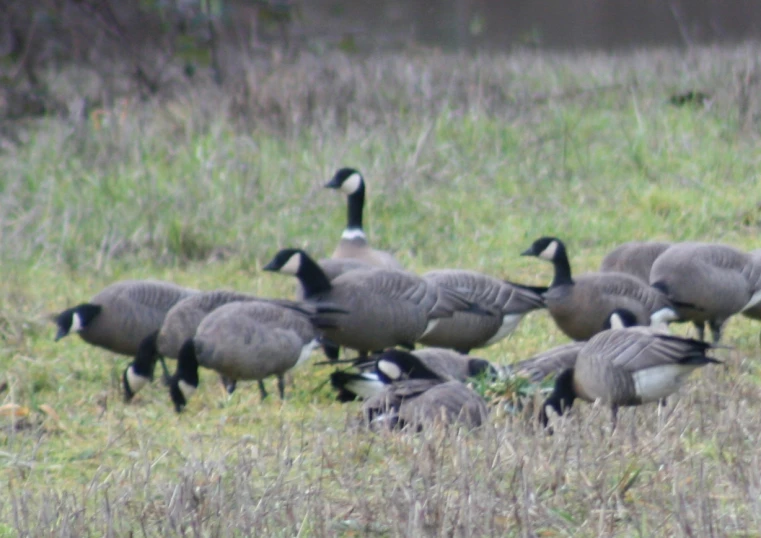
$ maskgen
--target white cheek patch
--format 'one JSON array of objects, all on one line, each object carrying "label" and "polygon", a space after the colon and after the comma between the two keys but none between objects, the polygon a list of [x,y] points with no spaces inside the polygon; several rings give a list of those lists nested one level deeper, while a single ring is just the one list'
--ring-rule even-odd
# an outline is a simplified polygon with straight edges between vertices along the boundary
[{"label": "white cheek patch", "polygon": [[355,172],[348,177],[341,185],[340,190],[347,195],[354,194],[359,188],[363,181],[362,176],[358,173]]},{"label": "white cheek patch", "polygon": [[79,314],[75,312],[72,317],[72,321],[70,329],[70,332],[79,332],[84,328],[83,325],[81,318]]},{"label": "white cheek patch", "polygon": [[187,402],[194,393],[196,391],[196,387],[188,383],[183,380],[178,380],[178,386],[184,397]]},{"label": "white cheek patch", "polygon": [[551,241],[549,245],[540,253],[538,257],[548,260],[552,261],[553,260],[558,248],[558,244],[557,241]]},{"label": "white cheek patch", "polygon": [[285,274],[296,275],[300,269],[301,263],[301,253],[297,253],[292,255],[279,271]]},{"label": "white cheek patch", "polygon": [[131,365],[127,370],[126,374],[127,382],[129,386],[131,391],[135,394],[141,390],[150,380],[146,377],[142,376],[135,373]]},{"label": "white cheek patch", "polygon": [[617,313],[612,313],[609,318],[610,329],[614,330],[627,328],[621,316]]},{"label": "white cheek patch", "polygon": [[346,240],[361,239],[366,239],[366,236],[362,229],[358,228],[347,228],[342,232],[341,238]]},{"label": "white cheek patch", "polygon": [[650,315],[650,327],[657,330],[668,332],[668,323],[678,320],[678,316],[675,311],[670,308],[663,308]]},{"label": "white cheek patch", "polygon": [[667,365],[649,368],[634,373],[632,377],[634,381],[636,394],[641,399],[643,403],[655,401],[665,398],[673,393],[697,367],[693,365],[689,365],[670,364]]},{"label": "white cheek patch", "polygon": [[393,380],[399,380],[402,376],[402,372],[398,365],[390,361],[384,360],[379,360],[377,366],[378,370],[385,374],[389,378]]}]

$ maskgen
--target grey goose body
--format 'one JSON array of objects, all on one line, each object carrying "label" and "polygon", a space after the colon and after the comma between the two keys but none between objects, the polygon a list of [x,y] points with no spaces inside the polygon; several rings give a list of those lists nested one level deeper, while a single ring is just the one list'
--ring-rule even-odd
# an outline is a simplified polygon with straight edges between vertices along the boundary
[{"label": "grey goose body", "polygon": [[708,323],[712,333],[714,342],[719,342],[724,324],[732,315],[754,310],[761,302],[761,265],[755,261],[753,256],[728,245],[707,243],[687,242],[673,245],[657,258],[651,270],[650,281],[652,286],[664,292],[676,305],[677,312],[682,319],[691,321],[696,325],[702,340],[704,324]]},{"label": "grey goose body", "polygon": [[611,408],[615,425],[618,407],[638,405],[662,400],[677,390],[694,370],[708,364],[720,362],[706,355],[711,345],[701,341],[664,334],[646,327],[632,327],[620,329],[612,329],[599,333],[580,348],[574,367],[565,370],[557,377],[555,388],[543,407],[541,420],[547,425],[546,407],[550,407],[560,414],[571,407],[576,398],[590,402],[598,400]]},{"label": "grey goose body", "polygon": [[277,302],[263,301],[236,301],[224,305],[214,310],[201,321],[194,336],[183,345],[178,358],[178,367],[170,385],[170,394],[177,410],[181,411],[198,385],[198,366],[216,371],[225,378],[235,380],[257,380],[263,400],[267,395],[263,382],[264,378],[277,376],[280,395],[284,399],[284,375],[289,370],[307,359],[317,343],[318,327],[325,323],[315,309],[288,306]]},{"label": "grey goose body", "polygon": [[324,334],[332,343],[354,349],[363,354],[396,346],[413,347],[415,342],[421,338],[434,320],[451,316],[456,310],[479,310],[458,294],[431,284],[416,275],[402,271],[378,269],[354,270],[341,275],[331,282],[317,264],[303,251],[296,249],[283,249],[263,269],[270,271],[294,275],[300,280],[305,292],[305,300],[317,303],[328,302],[345,310],[350,314],[335,318],[336,328],[326,328]]},{"label": "grey goose body", "polygon": [[160,328],[167,313],[177,302],[196,293],[195,291],[167,282],[148,280],[125,280],[109,285],[96,295],[88,302],[66,310],[56,316],[58,330],[56,340],[60,339],[72,332],[77,332],[82,339],[91,344],[119,354],[128,355],[136,354],[142,341]]},{"label": "grey goose body", "polygon": [[636,277],[646,283],[649,283],[650,272],[655,259],[672,245],[668,242],[648,241],[642,242],[634,241],[621,244],[605,256],[601,264],[600,272],[616,272],[629,274]]},{"label": "grey goose body", "polygon": [[342,191],[347,197],[347,225],[335,250],[332,257],[338,259],[355,259],[376,267],[401,270],[402,266],[391,253],[372,248],[368,243],[363,227],[363,213],[366,188],[364,178],[355,168],[340,168],[324,187]]},{"label": "grey goose body", "polygon": [[422,277],[429,282],[456,292],[485,310],[494,312],[494,316],[485,316],[467,312],[455,312],[451,318],[442,319],[418,341],[425,345],[452,348],[467,354],[471,349],[481,348],[495,344],[514,331],[523,316],[532,311],[546,307],[541,294],[548,288],[533,288],[500,280],[484,274],[472,271],[446,269],[426,272]]},{"label": "grey goose body", "polygon": [[572,277],[570,264],[566,252],[565,245],[557,238],[545,237],[537,240],[522,254],[539,257],[552,262],[554,267],[554,277],[549,289],[544,295],[548,310],[561,331],[575,341],[587,340],[604,329],[606,321],[611,313],[618,309],[626,310],[635,315],[638,325],[650,325],[652,315],[663,311],[674,312],[671,303],[665,295],[633,276],[622,273],[587,273],[576,277]]}]

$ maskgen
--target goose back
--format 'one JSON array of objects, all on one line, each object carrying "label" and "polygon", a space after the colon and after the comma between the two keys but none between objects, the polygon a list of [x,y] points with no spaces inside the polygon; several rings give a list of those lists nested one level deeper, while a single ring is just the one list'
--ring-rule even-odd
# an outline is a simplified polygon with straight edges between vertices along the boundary
[{"label": "goose back", "polygon": [[633,241],[624,243],[613,250],[605,256],[601,264],[600,272],[617,272],[629,274],[641,280],[646,283],[649,283],[650,270],[656,258],[672,245],[671,243],[654,241],[642,242]]}]

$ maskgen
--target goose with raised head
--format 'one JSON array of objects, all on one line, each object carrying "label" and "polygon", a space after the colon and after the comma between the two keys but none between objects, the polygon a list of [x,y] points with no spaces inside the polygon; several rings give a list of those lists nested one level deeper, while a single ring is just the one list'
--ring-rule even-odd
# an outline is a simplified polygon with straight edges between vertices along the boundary
[{"label": "goose with raised head", "polygon": [[545,402],[539,417],[544,426],[548,424],[547,406],[559,414],[570,409],[577,398],[590,402],[598,400],[611,408],[614,428],[617,420],[617,409],[622,406],[632,406],[663,400],[678,389],[693,371],[703,366],[721,362],[708,356],[707,351],[713,346],[702,341],[664,334],[645,327],[631,327],[619,329],[610,329],[596,335],[579,350],[574,367],[563,370],[556,379],[554,390]]},{"label": "goose with raised head", "polygon": [[700,339],[704,339],[704,325],[708,323],[714,343],[719,342],[725,322],[734,314],[750,312],[752,316],[761,303],[761,264],[756,261],[753,256],[728,245],[710,243],[686,242],[673,245],[657,258],[653,265],[650,276],[651,285],[665,294],[674,304],[681,319],[694,322]]},{"label": "goose with raised head", "polygon": [[263,301],[236,301],[221,306],[204,317],[197,329],[195,335],[184,343],[180,350],[177,370],[170,383],[170,395],[177,411],[181,411],[197,388],[199,383],[198,366],[214,370],[227,380],[257,380],[262,399],[268,397],[263,382],[266,377],[277,376],[280,398],[284,399],[284,376],[286,372],[305,361],[316,346],[320,327],[332,326],[332,321],[324,319],[313,306]]},{"label": "goose with raised head", "polygon": [[364,179],[360,172],[353,168],[340,168],[324,187],[339,190],[347,196],[347,225],[342,234],[341,239],[332,256],[337,259],[356,259],[373,266],[389,269],[402,269],[401,265],[392,254],[372,248],[368,243],[363,227],[363,213],[366,187]]},{"label": "goose with raised head", "polygon": [[656,258],[672,245],[668,242],[648,241],[643,242],[633,241],[621,244],[605,256],[601,264],[600,272],[617,272],[629,274],[638,278],[644,282],[649,284],[650,271]]},{"label": "goose with raised head", "polygon": [[451,318],[442,319],[426,334],[418,341],[422,344],[430,346],[452,348],[466,355],[470,350],[490,346],[500,341],[513,332],[523,317],[534,310],[546,308],[542,294],[547,291],[547,287],[532,287],[501,280],[475,271],[445,269],[430,271],[422,275],[424,279],[438,286],[452,290],[484,310],[494,312],[494,316],[486,316],[465,312],[455,312]]},{"label": "goose with raised head", "polygon": [[638,325],[649,325],[653,314],[666,311],[672,316],[674,310],[668,298],[662,293],[633,276],[622,273],[585,273],[573,279],[565,245],[561,240],[553,237],[542,237],[534,242],[522,255],[538,257],[550,261],[554,267],[554,277],[548,291],[544,295],[548,310],[561,331],[574,340],[587,340],[602,330],[610,313],[617,309],[626,309],[635,315]]},{"label": "goose with raised head", "polygon": [[397,346],[412,348],[438,318],[449,317],[456,311],[473,311],[489,315],[456,293],[432,284],[413,274],[403,271],[379,269],[358,269],[342,274],[331,282],[316,262],[301,249],[282,249],[263,269],[296,276],[302,284],[305,300],[318,303],[328,302],[350,313],[336,318],[336,328],[329,328],[324,331],[325,336],[334,344],[357,350],[362,355],[375,351]]}]

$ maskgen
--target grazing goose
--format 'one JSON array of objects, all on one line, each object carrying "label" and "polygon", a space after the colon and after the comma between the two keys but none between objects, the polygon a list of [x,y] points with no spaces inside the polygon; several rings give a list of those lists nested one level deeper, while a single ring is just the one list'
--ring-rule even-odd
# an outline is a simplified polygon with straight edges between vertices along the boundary
[{"label": "grazing goose", "polygon": [[91,344],[119,354],[128,355],[136,355],[144,339],[160,328],[168,311],[178,302],[198,292],[168,282],[145,280],[125,280],[109,285],[93,297],[89,303],[84,303],[64,311],[57,315],[55,319],[58,329],[55,339],[57,341],[73,332],[79,334],[82,339]]},{"label": "grazing goose", "polygon": [[383,391],[367,399],[363,405],[363,414],[368,427],[375,428],[381,426],[389,429],[409,427],[417,432],[428,426],[458,424],[468,428],[476,428],[482,425],[488,415],[488,410],[482,397],[459,381],[442,382],[435,379],[408,379],[388,385]]},{"label": "grazing goose", "polygon": [[704,339],[704,324],[708,323],[715,343],[720,340],[723,326],[733,314],[751,312],[761,303],[761,265],[749,254],[727,245],[707,243],[688,242],[673,245],[657,258],[651,270],[650,282],[653,287],[663,292],[674,304],[681,319],[692,321],[698,330],[699,339]]},{"label": "grazing goose", "polygon": [[478,358],[469,357],[448,349],[436,348],[426,348],[410,352],[397,349],[388,350],[378,354],[374,362],[372,371],[355,373],[343,371],[336,371],[331,374],[331,383],[338,391],[338,400],[343,402],[352,401],[358,398],[366,399],[379,393],[390,383],[406,379],[437,379],[441,382],[453,380],[462,381],[486,373],[496,376],[496,371],[488,361]]},{"label": "grazing goose", "polygon": [[618,407],[639,405],[645,403],[663,400],[677,389],[696,368],[720,361],[705,355],[712,345],[697,340],[668,335],[641,326],[619,329],[610,329],[595,336],[579,350],[575,366],[564,370],[558,375],[553,392],[544,403],[540,416],[543,426],[547,425],[548,419],[546,409],[548,405],[559,414],[571,408],[576,398],[591,402],[598,400],[611,407],[614,428],[616,423]]},{"label": "grazing goose", "polygon": [[379,269],[357,269],[339,276],[331,282],[317,264],[304,251],[295,249],[283,249],[264,268],[264,270],[294,275],[299,279],[304,290],[306,301],[321,303],[326,301],[347,311],[349,315],[336,317],[336,328],[329,328],[324,331],[325,337],[335,344],[357,350],[361,355],[395,346],[412,347],[440,317],[450,317],[457,310],[481,312],[479,308],[456,293],[434,285],[413,274],[402,271]]},{"label": "grazing goose", "polygon": [[[527,378],[533,382],[537,383],[541,382],[550,375],[556,375],[565,369],[574,367],[579,352],[587,342],[573,342],[559,346],[538,354],[528,359],[520,361],[509,366],[508,371],[513,375]],[[617,309],[611,313],[605,326],[605,330],[612,328],[616,329],[635,326],[637,322],[636,317],[632,312],[624,309]],[[668,335],[668,322],[675,321],[675,315],[666,315],[670,311],[662,311],[662,315],[652,315],[650,329]]]},{"label": "grazing goose", "polygon": [[461,270],[437,270],[424,273],[423,278],[436,285],[455,291],[471,302],[478,305],[485,310],[495,312],[495,316],[485,316],[464,312],[457,312],[450,318],[440,320],[432,329],[419,340],[421,344],[438,347],[453,348],[466,355],[472,349],[485,347],[495,344],[514,331],[523,316],[532,311],[546,307],[542,295],[548,288],[529,287],[500,280],[478,272]]},{"label": "grazing goose", "polygon": [[551,261],[554,266],[554,277],[549,289],[544,296],[549,312],[562,332],[574,340],[587,340],[602,330],[610,313],[617,309],[625,309],[633,313],[636,317],[638,325],[649,325],[653,314],[665,309],[673,314],[673,307],[666,296],[633,276],[621,273],[587,273],[572,279],[570,265],[563,242],[554,237],[544,237],[535,241],[522,255],[539,257]]},{"label": "grazing goose", "polygon": [[340,168],[324,187],[339,190],[347,196],[348,215],[346,228],[342,234],[341,239],[332,257],[338,259],[357,259],[370,265],[388,269],[402,269],[401,265],[390,253],[374,249],[369,246],[363,228],[363,210],[365,195],[365,183],[363,177],[355,168]]},{"label": "grazing goose", "polygon": [[617,272],[630,274],[649,284],[650,270],[656,258],[668,248],[671,246],[671,243],[663,242],[632,242],[624,243],[613,250],[605,256],[602,262],[600,272]]},{"label": "grazing goose", "polygon": [[170,383],[170,394],[176,410],[180,412],[198,386],[198,366],[216,370],[224,378],[235,380],[257,380],[263,400],[267,395],[263,382],[266,377],[277,376],[280,398],[284,399],[284,373],[306,360],[317,344],[318,328],[333,323],[322,318],[316,310],[267,301],[240,301],[227,304],[214,310],[202,320],[194,336],[183,345],[179,353],[177,370]]}]

